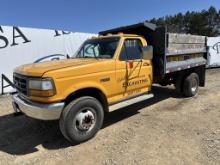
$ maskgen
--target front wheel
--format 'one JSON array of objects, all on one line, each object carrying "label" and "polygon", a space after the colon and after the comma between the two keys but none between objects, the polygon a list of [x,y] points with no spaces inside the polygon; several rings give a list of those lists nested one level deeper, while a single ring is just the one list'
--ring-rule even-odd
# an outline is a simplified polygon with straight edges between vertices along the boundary
[{"label": "front wheel", "polygon": [[88,140],[94,136],[102,126],[103,121],[104,117],[104,113],[103,108],[99,101],[95,98],[88,96],[83,96],[85,97],[76,98],[78,99],[74,100],[66,106],[61,115],[60,122],[59,120],[60,128],[60,129],[65,138],[69,140],[72,143],[79,143]]},{"label": "front wheel", "polygon": [[183,94],[188,97],[191,97],[196,95],[198,91],[199,85],[199,78],[198,74],[194,73],[192,73],[186,77],[183,83]]}]

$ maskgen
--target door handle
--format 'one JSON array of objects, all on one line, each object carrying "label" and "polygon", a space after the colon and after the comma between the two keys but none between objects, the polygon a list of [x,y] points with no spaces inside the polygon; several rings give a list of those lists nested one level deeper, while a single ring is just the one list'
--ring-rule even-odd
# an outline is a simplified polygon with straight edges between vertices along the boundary
[{"label": "door handle", "polygon": [[133,68],[133,61],[129,61],[127,62],[130,70],[131,69]]}]

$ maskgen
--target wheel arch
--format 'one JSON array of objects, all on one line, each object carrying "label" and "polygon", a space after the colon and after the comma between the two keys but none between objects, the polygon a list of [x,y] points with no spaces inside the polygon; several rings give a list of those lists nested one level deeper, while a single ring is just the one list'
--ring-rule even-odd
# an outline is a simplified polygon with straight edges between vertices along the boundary
[{"label": "wheel arch", "polygon": [[107,97],[102,90],[99,89],[94,87],[89,87],[85,88],[79,89],[71,93],[66,97],[64,101],[65,103],[65,105],[67,105],[73,100],[80,97],[85,96],[90,96],[95,98],[102,104],[104,111],[108,112],[108,104]]},{"label": "wheel arch", "polygon": [[183,87],[182,84],[185,78],[192,73],[196,73],[198,75],[199,79],[199,86],[204,87],[205,85],[205,66],[200,66],[198,67],[194,67],[196,68],[189,69],[182,71],[178,72],[173,76],[174,78],[174,84],[177,80],[179,84],[180,82],[181,84],[181,88]]}]

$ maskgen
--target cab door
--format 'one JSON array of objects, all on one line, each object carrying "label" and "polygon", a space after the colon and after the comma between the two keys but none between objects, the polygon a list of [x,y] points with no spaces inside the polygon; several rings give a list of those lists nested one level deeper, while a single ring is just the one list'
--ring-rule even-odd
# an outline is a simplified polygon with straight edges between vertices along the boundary
[{"label": "cab door", "polygon": [[150,90],[152,82],[152,68],[151,61],[149,60],[145,60],[142,58],[143,54],[142,50],[143,44],[141,38],[126,38],[128,39],[124,39],[123,46],[122,46],[120,54],[116,63],[116,80],[118,84],[117,87],[118,92],[122,98],[127,97],[135,96],[136,95],[141,94]]}]

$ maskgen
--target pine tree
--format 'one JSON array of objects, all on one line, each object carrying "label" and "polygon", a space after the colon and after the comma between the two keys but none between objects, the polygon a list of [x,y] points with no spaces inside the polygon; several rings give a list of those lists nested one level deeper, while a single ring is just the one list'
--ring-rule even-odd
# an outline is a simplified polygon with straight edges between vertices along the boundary
[{"label": "pine tree", "polygon": [[156,19],[156,18],[151,19],[149,22],[156,24],[159,26],[166,26],[169,32],[182,33],[186,33],[199,35],[210,36],[216,36],[220,35],[220,9],[218,12],[215,7],[211,6],[208,10],[202,10],[201,12],[197,12],[191,11],[193,12],[188,11],[184,14],[180,13],[177,14],[172,16],[168,15],[167,16]]}]

